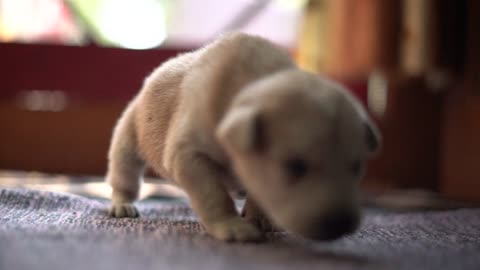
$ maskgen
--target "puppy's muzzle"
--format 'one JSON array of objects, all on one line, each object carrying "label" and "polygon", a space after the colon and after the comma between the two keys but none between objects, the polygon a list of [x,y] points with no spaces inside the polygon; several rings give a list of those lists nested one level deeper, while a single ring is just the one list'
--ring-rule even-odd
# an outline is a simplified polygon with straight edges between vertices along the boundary
[{"label": "puppy's muzzle", "polygon": [[317,220],[313,223],[310,231],[305,236],[308,238],[316,240],[324,240],[328,241],[337,239],[347,234],[349,234],[355,231],[359,224],[359,215],[350,211],[341,211],[339,212],[334,212],[323,216]]}]

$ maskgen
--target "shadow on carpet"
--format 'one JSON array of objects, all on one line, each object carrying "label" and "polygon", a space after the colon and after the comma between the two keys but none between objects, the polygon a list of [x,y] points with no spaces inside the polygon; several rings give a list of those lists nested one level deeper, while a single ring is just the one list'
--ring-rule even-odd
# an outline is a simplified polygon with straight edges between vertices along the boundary
[{"label": "shadow on carpet", "polygon": [[318,243],[308,241],[283,233],[270,234],[268,242],[259,244],[229,244],[217,241],[206,235],[186,203],[181,201],[147,200],[137,203],[142,217],[135,219],[114,219],[106,216],[108,202],[74,195],[22,189],[0,189],[0,269],[46,269],[89,269],[206,269],[210,270],[225,269],[391,269],[480,269],[480,209],[466,209],[443,211],[404,212],[398,213],[367,208],[362,226],[357,233],[334,242]]}]

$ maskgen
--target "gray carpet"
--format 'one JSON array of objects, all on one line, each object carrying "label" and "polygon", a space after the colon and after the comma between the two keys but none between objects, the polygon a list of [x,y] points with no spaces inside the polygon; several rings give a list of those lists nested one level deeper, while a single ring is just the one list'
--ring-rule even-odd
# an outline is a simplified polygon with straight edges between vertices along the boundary
[{"label": "gray carpet", "polygon": [[204,234],[187,205],[181,201],[148,200],[138,203],[142,217],[138,219],[113,219],[106,216],[107,202],[71,195],[21,189],[0,189],[0,270],[27,269],[83,269],[207,269],[211,270],[222,269],[480,269],[480,209],[468,209],[428,212],[392,212],[368,209],[361,229],[354,235],[329,243],[316,243],[300,239],[283,233],[271,234],[268,242],[260,244],[228,244],[217,241]]}]

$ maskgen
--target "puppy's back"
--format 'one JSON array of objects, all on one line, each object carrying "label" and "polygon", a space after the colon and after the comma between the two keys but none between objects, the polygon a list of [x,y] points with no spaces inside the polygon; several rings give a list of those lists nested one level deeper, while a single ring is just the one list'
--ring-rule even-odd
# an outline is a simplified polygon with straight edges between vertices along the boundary
[{"label": "puppy's back", "polygon": [[[220,152],[214,140],[214,130],[237,93],[247,84],[268,75],[295,65],[287,53],[270,42],[262,38],[240,33],[228,34],[214,42],[194,52],[182,55],[166,62],[154,71],[145,81],[144,86],[138,98],[136,117],[137,129],[140,152],[156,168],[164,168],[165,156],[165,146],[174,144],[173,140],[186,135],[178,130],[179,117],[189,119],[187,124],[182,122],[181,126],[189,126],[188,129],[193,130],[192,137],[185,139],[194,144],[203,144],[198,146],[210,152]],[[161,174],[168,177],[168,173],[164,170]],[[203,137],[201,141],[197,137]]]},{"label": "puppy's back", "polygon": [[[152,165],[157,169],[163,168],[159,162],[164,153],[166,139],[176,112],[178,108],[178,104],[180,100],[180,87],[184,77],[190,68],[192,63],[197,58],[198,52],[183,54],[164,63],[153,71],[145,80],[142,89],[136,99],[136,110],[135,125],[138,142],[138,148],[141,155]],[[161,171],[162,176],[167,177],[168,175],[165,171]]]},{"label": "puppy's back", "polygon": [[185,99],[189,99],[193,102],[186,101],[189,106],[193,103],[197,104],[195,115],[204,115],[206,123],[209,128],[215,128],[237,93],[246,85],[258,79],[284,69],[294,67],[295,65],[286,51],[280,48],[264,38],[241,33],[235,33],[226,35],[206,48],[198,57],[196,61],[192,63],[191,69],[185,77],[184,81]]}]

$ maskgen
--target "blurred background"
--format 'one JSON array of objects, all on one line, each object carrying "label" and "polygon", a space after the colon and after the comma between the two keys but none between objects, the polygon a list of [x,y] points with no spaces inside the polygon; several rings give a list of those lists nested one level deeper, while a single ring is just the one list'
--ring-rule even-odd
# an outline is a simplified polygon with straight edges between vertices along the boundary
[{"label": "blurred background", "polygon": [[377,191],[403,189],[419,189],[436,192],[448,198],[480,203],[480,20],[480,1],[473,0],[229,0],[0,0],[0,171],[0,185],[22,176],[26,180],[41,172],[72,176],[103,175],[106,169],[106,155],[113,125],[126,104],[139,89],[145,76],[163,61],[182,52],[198,48],[226,31],[240,31],[264,36],[288,50],[302,68],[323,74],[340,81],[359,97],[380,127],[384,137],[383,152],[371,163],[364,185],[366,189]]}]

